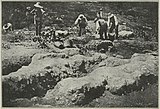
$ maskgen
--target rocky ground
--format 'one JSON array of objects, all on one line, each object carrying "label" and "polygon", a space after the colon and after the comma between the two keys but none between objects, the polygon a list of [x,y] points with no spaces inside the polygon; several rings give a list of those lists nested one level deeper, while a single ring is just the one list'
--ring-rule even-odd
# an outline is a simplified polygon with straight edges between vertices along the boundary
[{"label": "rocky ground", "polygon": [[[47,43],[47,48],[40,48],[39,43],[31,41],[35,31],[27,31],[23,29],[19,29],[24,33],[19,34],[15,33],[20,30],[18,30],[2,35],[2,100],[3,106],[10,107],[10,106],[15,107],[158,107],[158,43],[154,37],[153,40],[147,40],[135,31],[139,29],[134,29],[136,22],[133,18],[133,15],[127,18],[131,13],[128,8],[127,15],[117,15],[120,20],[119,39],[112,42],[108,40],[100,40],[94,33],[94,24],[92,20],[89,20],[89,28],[90,32],[78,38],[77,35],[76,30],[72,30],[73,34],[69,35],[67,39],[72,39],[75,47],[60,49],[56,47],[54,43]],[[144,18],[139,26],[143,27],[142,22],[145,22]],[[131,25],[125,25],[121,23],[127,23]],[[112,4],[108,10],[113,6],[117,6]],[[134,12],[139,14],[135,8]],[[90,7],[96,6],[93,3]],[[75,4],[71,6],[80,6]],[[87,7],[90,3],[86,3]],[[113,9],[118,12],[115,7]],[[153,33],[153,31],[148,33]],[[127,35],[131,33],[132,35]]]}]

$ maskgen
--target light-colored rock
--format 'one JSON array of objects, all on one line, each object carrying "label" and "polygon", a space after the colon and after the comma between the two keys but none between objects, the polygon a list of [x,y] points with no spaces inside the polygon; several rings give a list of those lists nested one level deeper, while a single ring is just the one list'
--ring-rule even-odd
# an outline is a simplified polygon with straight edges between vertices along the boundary
[{"label": "light-colored rock", "polygon": [[116,55],[116,59],[117,58],[123,59],[124,57],[121,55]]},{"label": "light-colored rock", "polygon": [[120,31],[119,34],[118,32],[119,38],[126,39],[134,38],[134,33],[132,31],[128,31],[122,30],[124,31]]},{"label": "light-colored rock", "polygon": [[[43,99],[49,102],[54,101],[56,101],[56,104],[65,105],[65,106],[72,105],[82,105],[93,100],[93,99],[98,97],[101,96],[106,88],[107,84],[107,88],[111,93],[120,95],[131,92],[132,91],[137,89],[134,88],[144,87],[142,86],[149,83],[157,82],[158,70],[158,61],[155,56],[146,54],[142,54],[144,55],[138,55],[132,58],[131,57],[130,63],[129,63],[115,67],[101,67],[95,70],[91,73],[84,77],[78,78],[68,78],[58,82],[54,89],[52,89],[48,91]],[[145,59],[142,62],[141,58]],[[60,98],[55,100],[55,97]],[[143,84],[139,82],[143,81]],[[151,77],[153,78],[151,80],[150,76]],[[145,79],[143,80],[143,76]],[[136,60],[136,61],[133,60],[137,59]]]},{"label": "light-colored rock", "polygon": [[106,59],[100,63],[99,62],[99,66],[113,67],[114,67],[126,64],[130,62],[130,59],[122,59],[115,57],[110,57]]},{"label": "light-colored rock", "polygon": [[[52,88],[61,80],[65,78],[72,77],[80,77],[86,75],[86,74],[91,72],[90,68],[94,69],[93,65],[94,66],[99,63],[106,58],[105,54],[102,54],[98,53],[92,56],[93,57],[88,57],[81,55],[74,55],[70,57],[69,57],[64,53],[40,53],[33,56],[32,61],[28,66],[23,66],[22,68],[15,72],[13,72],[8,75],[6,75],[2,77],[3,85],[3,89],[4,95],[8,95],[9,98],[5,98],[8,99],[13,99],[9,97],[16,97],[17,93],[20,97],[25,97],[30,98],[34,96],[41,96],[45,94],[47,90]],[[7,87],[9,86],[10,88]]]},{"label": "light-colored rock", "polygon": [[101,51],[99,50],[104,49],[104,51],[108,51],[108,47],[111,46],[113,46],[113,43],[109,40],[91,40],[91,41],[87,43],[85,47],[87,47],[85,48],[90,50]]},{"label": "light-colored rock", "polygon": [[76,48],[66,48],[62,50],[59,52],[64,53],[69,56],[78,55],[80,53],[80,49]]},{"label": "light-colored rock", "polygon": [[62,49],[64,48],[64,46],[63,42],[59,41],[55,41],[54,44],[55,47]]},{"label": "light-colored rock", "polygon": [[73,42],[73,43],[77,45],[78,44],[82,44],[82,45],[86,44],[90,41],[95,39],[95,37],[90,34],[85,34],[87,35],[83,35],[80,37],[76,37],[78,36],[70,38]]}]

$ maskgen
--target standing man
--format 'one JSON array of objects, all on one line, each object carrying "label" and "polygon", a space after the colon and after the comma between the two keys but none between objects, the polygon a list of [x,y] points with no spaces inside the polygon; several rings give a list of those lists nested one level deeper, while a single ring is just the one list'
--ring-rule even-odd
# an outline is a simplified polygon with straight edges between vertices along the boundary
[{"label": "standing man", "polygon": [[100,10],[97,12],[96,17],[94,20],[94,23],[96,23],[96,34],[98,34],[99,28],[97,25],[99,23],[97,21],[100,19],[102,19],[103,13],[103,11],[101,7]]},{"label": "standing man", "polygon": [[103,11],[102,13],[103,9],[101,7],[100,9],[97,13],[97,18],[101,19],[103,15],[102,16]]},{"label": "standing man", "polygon": [[78,25],[79,25],[80,30],[79,31],[79,35],[78,33],[79,36],[83,35],[86,31],[86,27],[88,23],[86,22],[88,22],[86,17],[82,14],[80,14],[76,20],[74,24],[75,26]]},{"label": "standing man", "polygon": [[101,19],[103,15],[103,11],[101,7],[100,10],[96,13],[96,17],[94,21],[95,22],[100,19]]},{"label": "standing man", "polygon": [[36,36],[40,36],[41,35],[42,23],[42,18],[45,11],[43,10],[43,6],[40,5],[40,2],[38,2],[34,5],[35,9],[32,10],[31,13],[34,13],[34,23],[36,26]]}]

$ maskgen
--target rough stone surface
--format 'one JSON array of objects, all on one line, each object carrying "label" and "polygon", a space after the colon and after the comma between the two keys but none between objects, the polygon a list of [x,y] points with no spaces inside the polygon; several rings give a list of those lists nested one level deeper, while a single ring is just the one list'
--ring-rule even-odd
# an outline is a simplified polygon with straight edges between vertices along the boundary
[{"label": "rough stone surface", "polygon": [[86,34],[86,35],[83,36],[83,35],[80,37],[76,37],[78,36],[70,38],[73,42],[74,44],[78,45],[81,44],[79,45],[83,44],[81,45],[86,44],[91,40],[94,40],[96,38],[90,34]]},{"label": "rough stone surface", "polygon": [[62,49],[64,48],[63,42],[57,41],[55,41],[54,44],[55,47]]},{"label": "rough stone surface", "polygon": [[16,71],[23,66],[26,66],[31,63],[32,58],[35,53],[36,55],[36,53],[41,51],[41,50],[30,48],[18,47],[14,47],[16,48],[12,48],[8,50],[3,50],[2,53],[3,54],[2,57],[2,75],[5,75],[10,73]]},{"label": "rough stone surface", "polygon": [[101,66],[113,67],[123,65],[128,63],[131,61],[128,59],[122,59],[115,57],[110,57],[108,58],[100,63],[99,62],[99,66],[100,66],[103,67]]},{"label": "rough stone surface", "polygon": [[114,94],[120,95],[128,93],[132,91],[141,89],[143,87],[147,84],[149,83],[151,84],[157,81],[158,71],[158,63],[157,56],[155,56],[147,54],[134,54],[130,60],[130,62],[113,68],[114,67],[102,67],[95,70],[91,73],[84,77],[78,78],[68,78],[61,81],[56,85],[54,89],[49,90],[43,99],[49,102],[51,103],[49,104],[55,103],[60,105],[64,105],[68,106],[73,105],[82,105],[100,96],[104,93],[105,90],[107,90]]},{"label": "rough stone surface", "polygon": [[116,40],[112,43],[114,43],[114,45],[111,51],[111,52],[117,54],[115,55],[120,55],[124,57],[125,58],[131,58],[131,56],[135,53],[143,53],[144,50],[151,50],[152,52],[154,51],[158,51],[158,43],[156,42],[152,42],[144,41],[146,42],[142,41],[144,42],[137,40],[120,40],[116,41]]},{"label": "rough stone surface", "polygon": [[20,97],[30,98],[34,96],[44,96],[44,95],[48,89],[52,89],[59,81],[65,78],[72,77],[79,77],[84,76],[88,73],[90,73],[90,68],[94,68],[93,66],[99,63],[103,60],[107,58],[108,57],[104,54],[97,53],[91,57],[87,57],[82,55],[76,55],[69,57],[64,53],[43,53],[45,54],[40,53],[42,54],[37,54],[33,56],[32,61],[29,65],[30,66],[23,66],[22,68],[15,72],[13,72],[8,75],[6,75],[2,77],[3,85],[3,95],[5,95],[4,102],[8,100],[9,99],[22,98]]}]

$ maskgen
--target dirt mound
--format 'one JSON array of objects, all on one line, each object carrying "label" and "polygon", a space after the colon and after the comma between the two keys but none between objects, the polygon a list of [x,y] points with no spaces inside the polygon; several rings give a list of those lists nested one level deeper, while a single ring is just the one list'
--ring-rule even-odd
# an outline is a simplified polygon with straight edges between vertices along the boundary
[{"label": "dirt mound", "polygon": [[111,92],[111,93],[120,95],[128,93],[135,90],[139,90],[143,87],[149,83],[150,84],[157,82],[158,70],[158,63],[157,59],[158,57],[152,55],[146,54],[139,54],[135,56],[135,55],[131,58],[130,63],[119,66],[112,68],[114,67],[102,67],[95,70],[87,76],[79,78],[68,78],[61,81],[56,85],[54,89],[49,90],[43,99],[47,101],[51,104],[56,104],[69,106],[74,105],[83,105],[102,95],[106,89],[107,90]]}]

